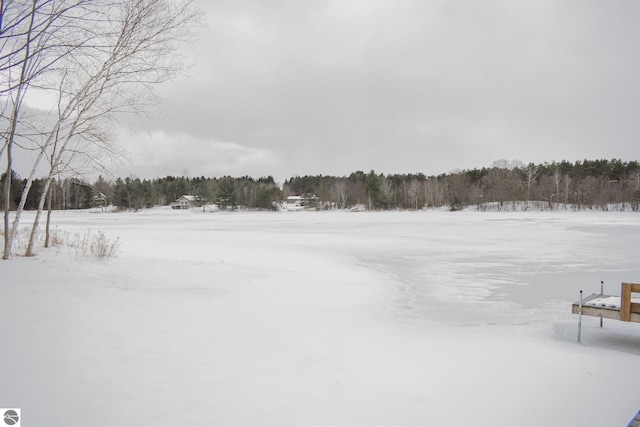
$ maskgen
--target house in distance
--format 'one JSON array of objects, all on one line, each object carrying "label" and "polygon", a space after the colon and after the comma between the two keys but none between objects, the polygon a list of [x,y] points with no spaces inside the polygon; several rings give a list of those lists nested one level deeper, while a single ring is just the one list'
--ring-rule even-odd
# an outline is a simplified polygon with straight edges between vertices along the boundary
[{"label": "house in distance", "polygon": [[183,195],[174,202],[173,201],[170,205],[172,209],[190,209],[197,206],[202,206],[205,202],[204,198],[199,196],[189,195]]},{"label": "house in distance", "polygon": [[284,205],[284,208],[288,210],[300,210],[312,208],[314,209],[317,208],[318,200],[317,195],[313,194],[306,193],[300,196],[296,195],[288,196]]}]

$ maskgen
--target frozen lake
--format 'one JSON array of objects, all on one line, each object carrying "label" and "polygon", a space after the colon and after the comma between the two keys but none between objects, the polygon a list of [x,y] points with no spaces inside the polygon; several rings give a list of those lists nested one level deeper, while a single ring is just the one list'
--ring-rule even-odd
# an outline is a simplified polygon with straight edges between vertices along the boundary
[{"label": "frozen lake", "polygon": [[640,325],[606,320],[601,330],[597,318],[583,318],[583,344],[575,344],[577,319],[570,310],[581,288],[588,294],[598,291],[602,279],[607,293],[618,295],[621,281],[640,282],[639,248],[640,214],[628,212],[526,212],[504,213],[454,212],[207,212],[154,209],[136,213],[54,212],[54,225],[64,232],[105,231],[107,238],[121,238],[121,254],[117,259],[77,261],[64,249],[41,250],[35,259],[16,258],[0,264],[1,340],[12,349],[0,352],[4,383],[0,390],[0,407],[20,407],[25,425],[427,425],[626,425],[640,407],[637,363],[640,352]]}]

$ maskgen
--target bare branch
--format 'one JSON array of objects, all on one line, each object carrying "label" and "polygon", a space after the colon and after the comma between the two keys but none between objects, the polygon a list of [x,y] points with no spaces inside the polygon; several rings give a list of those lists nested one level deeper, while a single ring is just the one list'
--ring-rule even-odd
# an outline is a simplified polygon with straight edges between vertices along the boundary
[{"label": "bare branch", "polygon": [[[198,24],[199,15],[190,0],[80,0],[61,2],[50,0],[33,0],[29,11],[22,1],[10,8],[2,6],[4,23],[0,24],[0,77],[6,77],[0,88],[0,99],[7,100],[1,111],[6,112],[16,125],[14,131],[4,134],[7,154],[14,145],[38,152],[27,181],[11,229],[12,234],[17,229],[19,218],[40,163],[46,158],[49,162],[49,174],[43,190],[33,230],[37,225],[50,183],[54,176],[68,170],[79,173],[78,160],[100,170],[104,169],[103,159],[118,157],[121,151],[112,143],[108,125],[123,114],[143,114],[146,108],[155,102],[154,86],[174,78],[183,68],[182,62],[177,60],[176,50],[180,43],[188,40]],[[48,111],[43,117],[26,120],[20,113],[20,106],[29,87],[58,95],[55,111]],[[10,252],[10,246],[5,245],[5,258]],[[31,241],[26,254],[32,254]],[[16,128],[20,116],[21,129]],[[5,232],[9,226],[5,220]]]}]

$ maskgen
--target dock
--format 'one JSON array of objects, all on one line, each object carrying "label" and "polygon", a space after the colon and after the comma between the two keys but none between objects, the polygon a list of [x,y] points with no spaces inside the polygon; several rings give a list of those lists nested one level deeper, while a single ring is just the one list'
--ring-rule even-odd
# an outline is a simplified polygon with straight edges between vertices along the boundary
[{"label": "dock", "polygon": [[640,323],[640,297],[632,298],[634,293],[640,294],[640,284],[623,282],[621,285],[621,296],[606,295],[602,293],[598,294],[593,294],[583,300],[582,295],[582,291],[580,291],[580,300],[572,305],[572,314],[579,314],[578,333],[578,342],[580,342],[581,330],[581,315],[598,317],[602,320],[603,318],[627,322],[635,322]]}]

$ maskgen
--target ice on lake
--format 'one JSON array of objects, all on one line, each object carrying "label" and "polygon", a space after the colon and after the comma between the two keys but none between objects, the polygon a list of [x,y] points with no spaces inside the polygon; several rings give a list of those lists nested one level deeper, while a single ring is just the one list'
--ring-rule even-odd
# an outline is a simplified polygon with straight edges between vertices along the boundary
[{"label": "ice on lake", "polygon": [[601,330],[598,319],[583,318],[583,344],[576,344],[577,319],[570,311],[579,291],[598,292],[603,279],[607,293],[617,295],[622,281],[640,282],[638,256],[639,214],[632,212],[208,212],[153,209],[136,213],[54,212],[54,226],[69,233],[103,232],[121,240],[121,256],[104,261],[75,259],[63,248],[41,249],[35,258],[16,257],[1,264],[0,340],[6,344],[0,354],[3,384],[0,388],[0,407],[21,407],[24,424],[39,425],[568,425],[583,426],[626,425],[640,407],[637,363],[640,352],[640,325],[606,320]]}]

